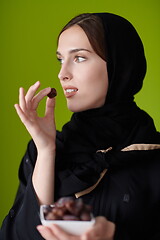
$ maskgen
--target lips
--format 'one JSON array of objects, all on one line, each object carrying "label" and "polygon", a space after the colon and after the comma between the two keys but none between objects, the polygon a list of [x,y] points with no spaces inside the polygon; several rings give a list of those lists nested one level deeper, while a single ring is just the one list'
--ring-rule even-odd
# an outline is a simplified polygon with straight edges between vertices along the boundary
[{"label": "lips", "polygon": [[69,98],[73,96],[77,93],[78,89],[72,86],[66,86],[65,88],[64,86],[64,91],[66,98]]}]

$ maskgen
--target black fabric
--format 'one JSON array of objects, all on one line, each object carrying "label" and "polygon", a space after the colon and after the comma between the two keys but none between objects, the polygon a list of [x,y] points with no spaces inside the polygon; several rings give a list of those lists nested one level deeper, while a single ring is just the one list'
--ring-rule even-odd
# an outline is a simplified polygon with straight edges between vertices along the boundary
[{"label": "black fabric", "polygon": [[19,170],[19,180],[20,182],[15,200],[13,205],[8,214],[4,220],[0,232],[0,240],[41,240],[43,239],[40,235],[36,228],[37,225],[41,224],[39,214],[39,206],[35,192],[32,183],[31,179],[35,164],[37,156],[37,150],[32,140],[28,145],[27,150],[21,162]]},{"label": "black fabric", "polygon": [[[143,158],[143,151],[141,152],[142,156],[141,161],[136,161],[136,152],[130,152],[133,161],[129,164],[125,164],[125,159],[123,165],[117,166],[110,168],[105,176],[96,189],[89,194],[83,196],[83,200],[87,203],[93,205],[93,212],[95,216],[101,215],[105,216],[116,223],[116,240],[133,240],[137,239],[146,240],[160,240],[160,219],[159,215],[160,209],[160,182],[159,178],[160,166],[160,150],[152,150],[150,151],[145,151],[145,158]],[[14,204],[5,219],[0,232],[0,240],[41,240],[43,239],[36,230],[36,226],[40,224],[39,213],[39,208],[34,189],[32,185],[31,177],[37,157],[35,144],[32,140],[28,145],[26,153],[23,159],[19,170],[20,186]],[[58,146],[62,146],[57,138]],[[56,186],[58,191],[59,187],[57,182]]]},{"label": "black fabric", "polygon": [[[104,28],[106,40],[107,64],[106,72],[108,69],[109,81],[109,87],[104,106],[96,109],[92,109],[82,112],[74,113],[70,122],[64,125],[59,137],[64,144],[63,155],[64,155],[63,170],[59,175],[60,178],[63,182],[61,193],[70,194],[80,191],[94,184],[97,180],[101,171],[116,161],[119,166],[121,159],[114,159],[114,153],[131,144],[136,143],[159,143],[160,136],[156,131],[153,121],[149,115],[137,107],[134,101],[134,96],[141,88],[146,71],[146,61],[143,46],[141,40],[133,26],[125,19],[116,15],[108,13],[101,13],[96,14],[102,21]],[[97,157],[101,155],[95,153],[97,150],[110,148],[108,147],[113,147],[112,154],[113,152],[112,159],[108,162]],[[73,177],[76,182],[76,186],[72,185]]]},{"label": "black fabric", "polygon": [[[134,101],[134,94],[138,92],[143,84],[146,68],[146,62],[142,44],[140,39],[132,25],[124,19],[115,15],[107,13],[95,14],[100,17],[104,26],[106,39],[107,65],[109,77],[109,88],[104,106],[100,108],[88,110],[84,112],[74,113],[70,121],[63,128],[61,132],[57,132],[56,145],[57,145],[56,160],[56,169],[55,200],[61,196],[72,195],[91,186],[96,182],[104,168],[108,169],[104,177],[96,188],[90,193],[82,197],[85,202],[93,206],[93,212],[95,216],[102,215],[116,223],[116,240],[131,240],[135,239],[148,240],[160,240],[160,182],[159,178],[160,166],[160,150],[120,152],[120,150],[129,145],[136,143],[143,143],[160,144],[160,135],[156,130],[152,118],[146,113],[137,107]],[[0,235],[0,240],[39,240],[43,239],[36,230],[36,225],[40,224],[39,215],[39,208],[34,190],[32,184],[31,178],[37,156],[35,144],[32,140],[28,146],[26,154],[22,160],[19,172],[20,186],[13,206],[3,223]],[[112,146],[112,150],[106,153],[97,153],[97,150],[110,148]]]},{"label": "black fabric", "polygon": [[123,102],[125,101],[127,103],[132,100],[134,95],[141,89],[143,81],[146,71],[146,62],[143,45],[140,38],[135,29],[130,22],[123,18],[114,14],[106,13],[99,13],[95,15],[97,15],[102,21],[104,27],[106,40],[106,51],[107,65],[109,77],[109,90],[107,96],[106,103],[108,104],[109,102],[114,103]]}]

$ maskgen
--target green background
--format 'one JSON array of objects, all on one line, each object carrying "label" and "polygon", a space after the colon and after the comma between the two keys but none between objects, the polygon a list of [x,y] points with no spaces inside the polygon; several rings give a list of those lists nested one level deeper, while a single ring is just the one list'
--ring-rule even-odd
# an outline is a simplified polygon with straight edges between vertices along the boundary
[{"label": "green background", "polygon": [[[72,17],[83,12],[111,12],[123,16],[133,23],[140,35],[144,44],[148,65],[148,69],[143,88],[136,98],[138,105],[150,114],[155,121],[157,129],[160,130],[160,96],[159,92],[160,86],[160,67],[159,63],[160,53],[160,1],[158,0],[95,0],[67,1],[43,0],[0,0],[0,29],[1,33],[0,40],[1,57],[0,68],[0,128],[1,138],[0,151],[1,155],[0,162],[0,223],[9,210],[13,202],[18,184],[18,169],[20,161],[26,149],[26,145],[30,138],[29,135],[17,116],[13,106],[18,100],[18,90],[21,85],[26,89],[37,80],[41,80],[41,88],[52,86],[57,88],[58,92],[56,108],[56,119],[57,129],[61,129],[62,125],[69,120],[71,113],[67,110],[65,100],[57,77],[59,66],[56,60],[55,54],[56,48],[56,38],[63,25]],[[44,105],[43,101],[39,108],[40,115],[43,115]]]}]

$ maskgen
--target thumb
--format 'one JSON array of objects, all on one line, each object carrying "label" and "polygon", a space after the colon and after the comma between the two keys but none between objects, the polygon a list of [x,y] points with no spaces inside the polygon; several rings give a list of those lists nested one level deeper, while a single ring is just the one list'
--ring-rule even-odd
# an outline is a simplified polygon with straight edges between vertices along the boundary
[{"label": "thumb", "polygon": [[56,102],[55,98],[47,98],[46,103],[45,116],[48,117],[53,117],[54,115],[55,102]]},{"label": "thumb", "polygon": [[115,224],[107,220],[105,217],[100,216],[95,218],[95,223],[91,229],[84,234],[82,239],[85,240],[95,239],[104,240],[113,240],[114,235],[115,231]]}]

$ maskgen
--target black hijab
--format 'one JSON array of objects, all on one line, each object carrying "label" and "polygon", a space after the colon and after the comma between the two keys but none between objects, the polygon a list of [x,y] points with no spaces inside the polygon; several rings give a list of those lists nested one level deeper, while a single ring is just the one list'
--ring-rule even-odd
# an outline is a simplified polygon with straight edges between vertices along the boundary
[{"label": "black hijab", "polygon": [[[140,38],[132,25],[125,19],[116,15],[108,13],[96,13],[95,15],[99,17],[103,23],[106,42],[107,67],[109,79],[109,86],[105,103],[102,107],[72,114],[71,121],[64,125],[62,132],[57,134],[57,173],[60,180],[58,188],[61,195],[69,195],[83,190],[89,187],[95,183],[99,177],[101,172],[106,168],[122,166],[142,159],[143,152],[136,152],[137,155],[127,155],[130,153],[122,153],[120,150],[128,145],[140,143],[160,143],[159,135],[156,131],[152,118],[146,113],[138,108],[134,101],[134,95],[141,89],[146,71],[146,62],[143,45]],[[112,150],[105,154],[97,152],[97,150],[107,149],[112,146]]]}]

